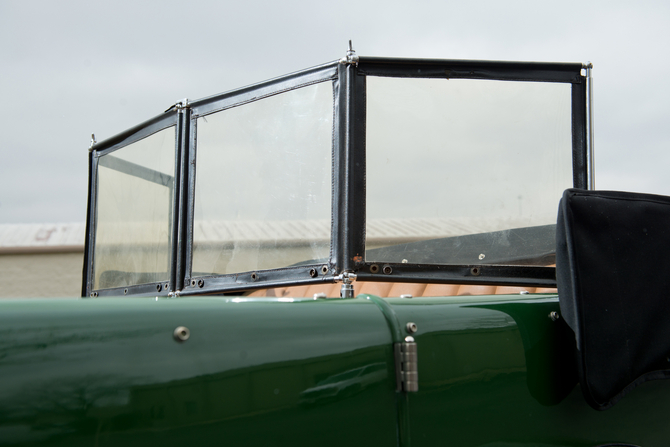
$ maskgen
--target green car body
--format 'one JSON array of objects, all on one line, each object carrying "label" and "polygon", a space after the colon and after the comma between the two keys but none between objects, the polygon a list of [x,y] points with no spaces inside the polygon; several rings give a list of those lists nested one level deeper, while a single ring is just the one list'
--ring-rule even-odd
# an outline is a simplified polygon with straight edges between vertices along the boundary
[{"label": "green car body", "polygon": [[[232,445],[390,445],[529,446],[663,445],[668,436],[667,420],[670,385],[663,381],[647,383],[607,412],[596,412],[583,401],[577,382],[572,351],[574,342],[565,322],[548,317],[559,309],[556,295],[535,295],[386,299],[362,294],[354,299],[148,298],[18,301],[1,303],[2,336],[0,437],[3,445]],[[392,344],[405,335],[408,321],[417,325],[419,392],[397,392]],[[316,393],[316,387],[346,382],[337,393]],[[172,332],[181,325],[191,330],[187,341],[178,341]]]}]

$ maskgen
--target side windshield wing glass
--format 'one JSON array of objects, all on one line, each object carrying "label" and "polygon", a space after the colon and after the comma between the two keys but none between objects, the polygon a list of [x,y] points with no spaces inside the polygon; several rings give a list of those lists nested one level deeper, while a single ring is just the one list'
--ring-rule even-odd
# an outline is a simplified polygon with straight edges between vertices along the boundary
[{"label": "side windshield wing glass", "polygon": [[368,76],[366,125],[367,189],[366,260],[372,262],[455,264],[549,265],[554,264],[556,210],[563,190],[572,186],[572,150],[571,83],[497,81],[493,80],[396,78]]},{"label": "side windshield wing glass", "polygon": [[197,118],[195,196],[191,276],[226,274],[285,267],[309,261],[328,258],[330,252],[333,112],[333,88],[331,82],[324,82],[289,91]]},{"label": "side windshield wing glass", "polygon": [[173,216],[173,203],[175,148],[175,127],[172,126],[110,153],[100,156],[98,162],[96,208],[96,224],[93,289],[102,289],[168,281],[170,269],[171,235],[171,224]]}]

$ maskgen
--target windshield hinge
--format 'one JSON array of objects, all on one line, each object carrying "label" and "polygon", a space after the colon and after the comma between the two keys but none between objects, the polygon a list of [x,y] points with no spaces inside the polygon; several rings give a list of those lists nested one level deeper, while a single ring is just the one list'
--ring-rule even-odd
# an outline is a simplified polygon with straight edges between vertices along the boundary
[{"label": "windshield hinge", "polygon": [[186,109],[190,108],[190,106],[188,98],[184,98],[184,99],[179,100],[173,105],[168,108],[164,113],[171,112],[169,111],[175,110],[179,113],[183,112],[184,109]]},{"label": "windshield hinge", "polygon": [[175,109],[180,113],[184,111],[186,109],[190,108],[190,106],[188,98],[185,98],[175,103]]},{"label": "windshield hinge", "polygon": [[412,336],[406,336],[403,342],[394,344],[394,348],[396,372],[396,392],[418,392],[418,374],[417,351],[417,346]]},{"label": "windshield hinge", "polygon": [[358,64],[359,58],[355,51],[353,49],[352,42],[353,41],[349,40],[349,47],[348,49],[345,57],[341,58],[339,62],[342,64]]},{"label": "windshield hinge", "polygon": [[342,281],[340,293],[340,298],[354,298],[354,289],[353,282],[357,279],[357,275],[351,271],[345,271],[333,279],[337,282]]}]

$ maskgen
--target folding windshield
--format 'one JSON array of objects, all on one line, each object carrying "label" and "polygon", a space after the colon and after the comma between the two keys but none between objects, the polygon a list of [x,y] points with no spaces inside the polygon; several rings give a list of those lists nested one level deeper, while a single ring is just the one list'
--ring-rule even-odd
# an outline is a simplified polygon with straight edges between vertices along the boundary
[{"label": "folding windshield", "polygon": [[193,102],[184,99],[155,118],[92,147],[85,278],[82,293],[86,295],[182,295],[241,293],[261,288],[331,283],[351,280],[555,286],[555,228],[557,204],[564,188],[586,188],[592,180],[588,148],[587,78],[582,64],[357,58],[352,51],[341,60]]}]

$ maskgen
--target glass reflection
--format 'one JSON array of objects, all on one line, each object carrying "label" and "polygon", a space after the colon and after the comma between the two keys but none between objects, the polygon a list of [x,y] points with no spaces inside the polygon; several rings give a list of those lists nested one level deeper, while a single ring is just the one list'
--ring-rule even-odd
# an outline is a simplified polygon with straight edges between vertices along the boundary
[{"label": "glass reflection", "polygon": [[332,83],[324,82],[235,107],[197,119],[197,164],[193,245],[192,276],[232,273],[289,266],[306,260],[324,258],[329,255],[330,239],[333,98]]},{"label": "glass reflection", "polygon": [[[367,77],[367,222],[366,226],[367,260],[418,263],[465,263],[546,264],[554,261],[546,252],[547,239],[553,247],[553,227],[544,227],[555,223],[558,201],[563,190],[572,186],[571,84],[455,79],[416,79]],[[490,233],[474,241],[474,246],[458,255],[462,248],[472,245],[467,238],[449,240],[444,248],[452,254],[442,259],[438,253],[429,259],[412,259],[413,242]],[[512,257],[506,260],[505,251],[518,244],[525,245]],[[376,248],[407,244],[381,252]],[[524,229],[538,227],[530,230],[534,237],[526,237]]]},{"label": "glass reflection", "polygon": [[95,267],[93,289],[108,288],[167,281],[169,276],[170,237],[172,216],[172,199],[175,150],[175,130],[173,126],[99,158],[98,162],[96,207],[97,217],[94,257]]}]

